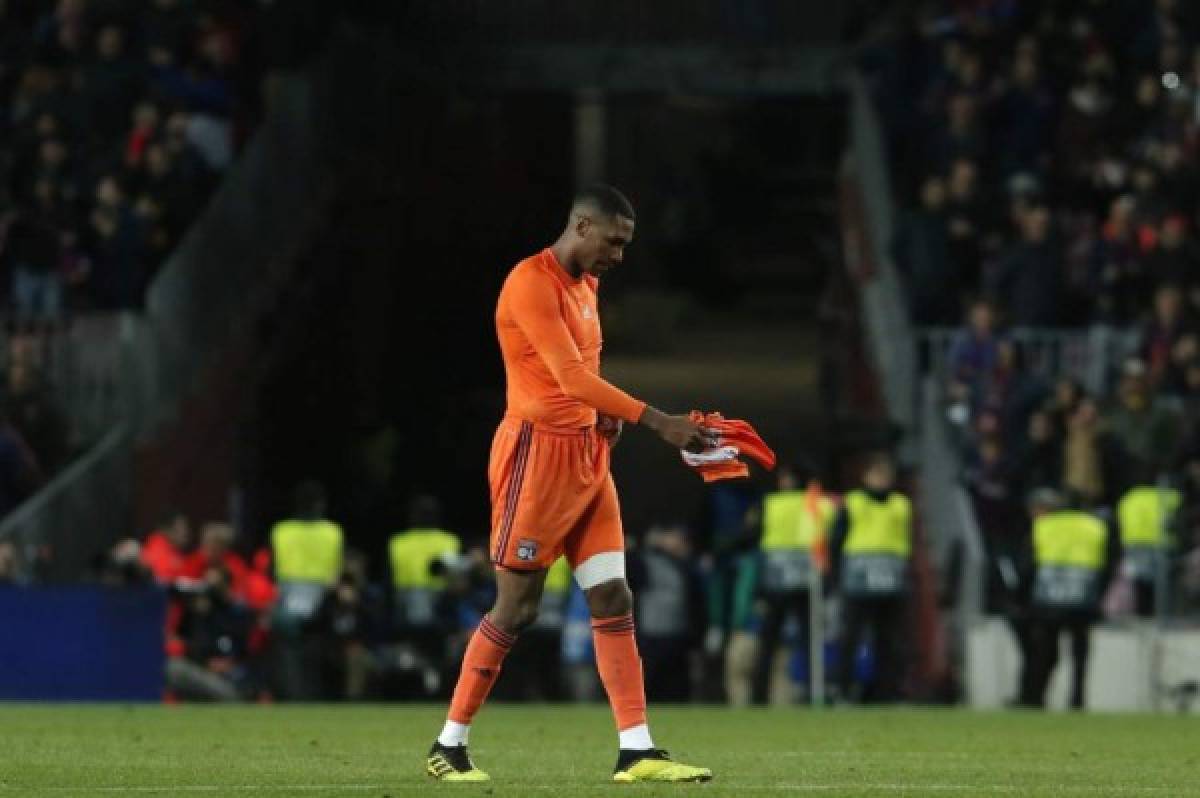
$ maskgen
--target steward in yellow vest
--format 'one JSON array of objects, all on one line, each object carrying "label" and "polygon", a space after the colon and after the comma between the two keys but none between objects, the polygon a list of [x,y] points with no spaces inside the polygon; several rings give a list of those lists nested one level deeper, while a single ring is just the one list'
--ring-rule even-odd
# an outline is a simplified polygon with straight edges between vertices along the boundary
[{"label": "steward in yellow vest", "polygon": [[781,465],[777,467],[777,489],[763,497],[761,515],[760,560],[758,592],[762,609],[758,648],[752,685],[752,698],[755,704],[766,704],[771,694],[771,679],[776,654],[788,616],[793,616],[800,629],[802,640],[807,638],[809,623],[809,584],[812,579],[822,579],[826,567],[828,538],[837,512],[835,501],[823,492],[815,470],[806,464]]},{"label": "steward in yellow vest", "polygon": [[1109,526],[1091,513],[1065,508],[1039,514],[1034,518],[1032,539],[1035,568],[1033,600],[1035,606],[1046,609],[1094,612],[1098,607],[1107,583],[1106,575],[1112,571],[1109,561]]},{"label": "steward in yellow vest", "polygon": [[416,527],[404,530],[391,538],[388,549],[394,599],[394,618],[400,627],[422,627],[434,625],[437,599],[446,586],[446,567],[457,559],[461,549],[460,539],[451,532],[435,527]]},{"label": "steward in yellow vest", "polygon": [[846,494],[834,525],[831,545],[832,577],[842,598],[843,635],[839,658],[839,686],[844,700],[856,696],[854,678],[857,649],[868,631],[873,642],[874,680],[863,688],[876,701],[889,701],[898,698],[903,665],[899,656],[900,643],[909,628],[906,614],[909,565],[912,548],[912,512],[910,500],[895,488],[895,468],[889,456],[881,454],[869,458],[864,474],[862,487]]},{"label": "steward in yellow vest", "polygon": [[1071,639],[1072,662],[1070,705],[1074,708],[1084,707],[1087,664],[1090,652],[1090,629],[1097,617],[1101,601],[1120,559],[1120,542],[1114,526],[1091,513],[1068,507],[1064,497],[1055,490],[1043,488],[1033,492],[1030,503],[1033,525],[1031,542],[1034,571],[1032,595],[1033,615],[1030,628],[1030,651],[1022,670],[1020,690],[1020,704],[1042,708],[1045,704],[1045,691],[1058,661],[1059,637],[1066,631]]},{"label": "steward in yellow vest", "polygon": [[1154,614],[1159,580],[1167,577],[1168,557],[1174,541],[1173,529],[1177,513],[1182,503],[1182,495],[1178,490],[1147,484],[1132,487],[1117,504],[1117,522],[1124,554],[1123,563],[1124,571],[1133,582],[1135,610],[1138,615],[1148,617]]},{"label": "steward in yellow vest", "polygon": [[318,482],[306,481],[296,487],[293,517],[276,524],[271,532],[272,559],[279,592],[272,623],[280,696],[289,700],[315,700],[323,694],[320,682],[323,664],[320,640],[310,628],[324,600],[341,577],[343,553],[343,532],[337,524],[325,519],[326,498],[324,489]]},{"label": "steward in yellow vest", "polygon": [[449,631],[440,619],[447,614],[445,608],[439,606],[452,574],[460,564],[461,543],[457,535],[442,528],[442,514],[439,499],[423,494],[412,497],[407,508],[407,528],[392,537],[388,546],[388,558],[392,580],[393,600],[393,620],[397,630],[412,641],[432,648]]},{"label": "steward in yellow vest", "polygon": [[288,620],[307,620],[315,611],[326,591],[336,583],[341,573],[344,541],[342,530],[339,525],[324,518],[326,501],[324,489],[316,482],[304,482],[296,488],[294,517],[277,523],[270,534],[274,569],[280,592],[277,614]]}]

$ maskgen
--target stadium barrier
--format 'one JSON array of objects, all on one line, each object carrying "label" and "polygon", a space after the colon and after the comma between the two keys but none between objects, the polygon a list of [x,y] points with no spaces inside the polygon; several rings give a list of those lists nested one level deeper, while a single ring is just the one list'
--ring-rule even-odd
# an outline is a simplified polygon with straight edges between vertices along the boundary
[{"label": "stadium barrier", "polygon": [[112,589],[88,586],[0,588],[0,618],[5,618],[4,634],[0,636],[0,700],[109,701],[156,701],[162,698],[165,656],[164,640],[166,595],[158,588]]},{"label": "stadium barrier", "polygon": [[[1132,621],[1124,623],[1097,626],[1092,633],[1085,702],[1090,710],[1120,712],[1170,711],[1200,713],[1200,702],[1195,701],[1195,686],[1200,683],[1200,631],[1184,628],[1163,630],[1153,621]],[[1021,658],[1008,621],[1000,618],[979,618],[969,627],[966,639],[966,667],[964,671],[967,702],[973,707],[984,709],[1004,708],[1016,699],[1021,665]],[[1053,709],[1066,709],[1069,689],[1069,641],[1064,637],[1057,668],[1047,689],[1047,706]]]}]

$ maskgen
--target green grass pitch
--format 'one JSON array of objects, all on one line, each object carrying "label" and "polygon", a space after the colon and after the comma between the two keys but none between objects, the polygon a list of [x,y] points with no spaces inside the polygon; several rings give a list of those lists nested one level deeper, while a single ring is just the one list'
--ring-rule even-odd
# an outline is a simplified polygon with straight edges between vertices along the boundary
[{"label": "green grass pitch", "polygon": [[707,785],[615,785],[607,782],[614,759],[615,737],[606,706],[488,706],[476,722],[471,746],[476,763],[494,776],[490,785],[442,785],[423,776],[424,754],[444,715],[441,706],[56,706],[0,705],[0,796],[360,796],[374,798],[473,792],[489,796],[601,796],[630,791],[639,795],[767,796],[791,793],[836,796],[1081,796],[1200,795],[1200,720],[1182,717],[970,712],[962,710],[735,710],[720,708],[651,708],[651,726],[657,743],[681,759],[714,768],[716,779]]}]

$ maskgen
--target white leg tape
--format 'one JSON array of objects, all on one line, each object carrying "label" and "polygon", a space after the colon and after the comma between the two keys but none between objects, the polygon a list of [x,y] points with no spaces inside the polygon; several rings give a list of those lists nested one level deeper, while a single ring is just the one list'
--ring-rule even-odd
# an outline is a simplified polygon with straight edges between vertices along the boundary
[{"label": "white leg tape", "polygon": [[581,589],[586,590],[608,581],[625,578],[625,552],[603,552],[590,557],[574,568],[574,576]]}]

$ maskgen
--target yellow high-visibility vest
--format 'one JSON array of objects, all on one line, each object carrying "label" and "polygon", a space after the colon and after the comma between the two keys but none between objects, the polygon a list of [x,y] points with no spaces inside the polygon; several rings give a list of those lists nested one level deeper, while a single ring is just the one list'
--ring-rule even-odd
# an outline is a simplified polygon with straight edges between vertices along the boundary
[{"label": "yellow high-visibility vest", "polygon": [[444,576],[431,574],[431,566],[437,560],[448,555],[457,555],[461,549],[461,544],[457,536],[447,531],[434,528],[412,528],[399,533],[392,537],[389,543],[389,555],[393,584],[398,589],[422,588],[439,589],[445,585]]},{"label": "yellow high-visibility vest", "polygon": [[878,501],[862,490],[855,490],[845,496],[845,505],[848,516],[848,531],[843,550],[845,556],[876,554],[907,558],[911,551],[911,503],[907,497],[899,493],[892,492],[885,501]]},{"label": "yellow high-visibility vest", "polygon": [[1067,510],[1045,514],[1034,520],[1033,537],[1035,559],[1038,566],[1053,566],[1086,569],[1098,572],[1104,565],[1106,550],[1107,529],[1103,521],[1093,515],[1079,511]]},{"label": "yellow high-visibility vest", "polygon": [[276,524],[272,530],[271,539],[276,576],[280,582],[310,582],[332,586],[340,576],[343,548],[343,534],[339,524],[326,520],[285,520]]},{"label": "yellow high-visibility vest", "polygon": [[1167,543],[1166,527],[1172,515],[1178,511],[1182,501],[1180,491],[1149,486],[1141,486],[1130,489],[1118,503],[1117,514],[1121,539],[1126,546],[1135,547],[1145,546],[1162,547]]},{"label": "yellow high-visibility vest", "polygon": [[569,591],[572,577],[572,571],[565,557],[560,557],[549,569],[544,584],[544,593],[562,594]]},{"label": "yellow high-visibility vest", "polygon": [[810,512],[808,492],[803,490],[773,492],[764,498],[763,531],[761,548],[765,550],[796,549],[810,550],[814,543],[825,536],[833,522],[836,512],[835,503],[823,495],[817,501],[817,513]]}]

